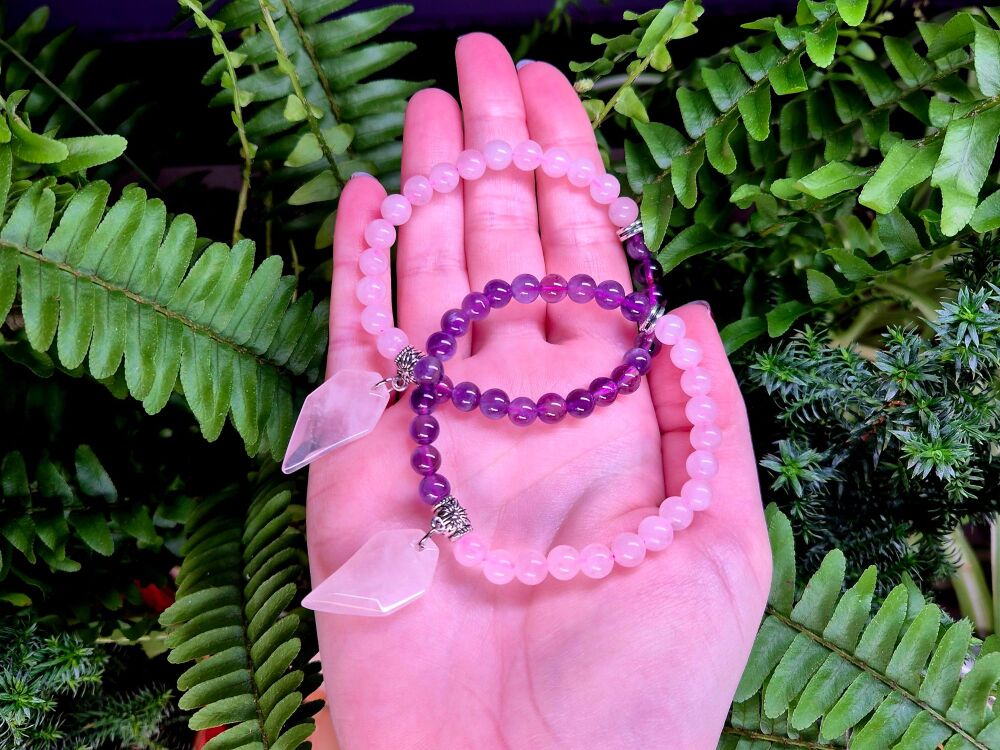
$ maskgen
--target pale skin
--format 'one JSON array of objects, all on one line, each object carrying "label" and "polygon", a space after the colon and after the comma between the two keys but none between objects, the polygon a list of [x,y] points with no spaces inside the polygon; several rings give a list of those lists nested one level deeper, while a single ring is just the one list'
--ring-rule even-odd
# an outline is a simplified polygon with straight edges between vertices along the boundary
[{"label": "pale skin", "polygon": [[[317,747],[347,750],[659,748],[714,749],[763,612],[771,576],[771,560],[744,404],[707,305],[694,303],[679,307],[690,336],[702,343],[724,434],[712,505],[664,551],[651,553],[637,569],[617,569],[607,578],[496,586],[453,560],[448,540],[440,540],[441,557],[432,587],[423,599],[387,618],[317,615],[328,714],[337,737],[314,738]],[[641,389],[586,419],[523,428],[446,408],[439,410],[443,471],[480,532],[497,548],[547,550],[557,544],[608,543],[618,531],[633,531],[664,497],[681,491],[690,444],[679,371],[661,355]],[[508,169],[465,185],[418,208],[400,233],[396,266],[396,322],[419,348],[438,325],[442,313],[493,278],[511,279],[519,273],[584,273],[630,285],[625,257],[604,209],[568,181]],[[557,69],[539,61],[516,68],[500,42],[482,33],[460,38],[456,50],[461,105],[444,91],[429,89],[414,95],[405,114],[402,179],[498,138],[514,143],[529,138],[600,162],[593,131],[571,85]],[[445,364],[449,377],[536,398],[547,391],[565,393],[611,371],[635,337],[635,327],[616,313],[567,301],[549,306],[541,301],[499,309],[462,339],[459,354]],[[411,410],[405,400],[390,407],[372,434],[313,463],[309,475],[308,534],[312,579],[318,585],[379,529],[428,526],[429,508],[418,501],[417,476],[409,467]],[[384,190],[374,178],[358,175],[343,190],[334,237],[334,263],[328,375],[344,368],[390,370],[359,323],[361,307],[354,294],[365,223],[377,217]]]}]

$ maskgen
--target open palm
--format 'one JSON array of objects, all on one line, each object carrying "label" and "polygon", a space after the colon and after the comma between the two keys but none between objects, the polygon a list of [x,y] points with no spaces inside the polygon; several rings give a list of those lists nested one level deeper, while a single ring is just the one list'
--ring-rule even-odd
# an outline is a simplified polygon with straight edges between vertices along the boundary
[{"label": "open palm", "polygon": [[[707,306],[695,304],[679,308],[691,336],[702,343],[725,436],[711,506],[666,549],[632,570],[619,568],[606,578],[495,586],[452,560],[445,540],[433,586],[423,599],[388,618],[317,615],[326,693],[342,750],[506,748],[674,748],[689,750],[714,747],[761,616],[770,580],[770,559],[744,405]],[[679,374],[667,357],[658,357],[644,386],[585,419],[520,427],[440,408],[442,469],[478,531],[494,546],[514,550],[610,541],[619,531],[635,529],[666,495],[679,493],[689,446]],[[494,277],[509,280],[520,273],[584,273],[630,285],[627,263],[605,211],[568,182],[511,168],[433,198],[401,229],[397,261],[397,321],[417,347],[438,327],[441,314]],[[594,134],[570,84],[556,69],[539,62],[516,69],[502,46],[490,36],[475,34],[461,38],[456,50],[462,109],[446,92],[430,89],[415,95],[406,112],[402,170],[404,179],[496,138],[516,143],[526,138],[598,160]],[[564,393],[614,369],[636,332],[618,313],[569,302],[550,306],[540,301],[498,310],[460,341],[460,353],[446,364],[449,377],[534,397],[551,390]],[[309,553],[315,585],[336,569],[372,534],[384,528],[426,527],[430,513],[417,499],[418,477],[409,469],[408,404],[391,405],[372,434],[316,462],[310,469],[308,508]],[[374,179],[358,175],[344,188],[335,233],[329,373],[345,368],[387,370],[358,321],[361,308],[354,295],[364,225],[376,216],[384,191]]]}]

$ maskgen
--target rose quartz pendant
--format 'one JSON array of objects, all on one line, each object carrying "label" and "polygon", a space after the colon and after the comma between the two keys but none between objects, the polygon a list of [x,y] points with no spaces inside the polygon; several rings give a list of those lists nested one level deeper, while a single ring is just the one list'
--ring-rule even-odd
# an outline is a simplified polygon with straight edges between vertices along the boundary
[{"label": "rose quartz pendant", "polygon": [[323,612],[369,616],[385,616],[393,613],[422,596],[431,584],[439,554],[438,548],[429,538],[424,540],[422,549],[418,545],[427,532],[413,528],[388,530],[377,533],[337,570],[304,598],[302,602],[304,607]]},{"label": "rose quartz pendant", "polygon": [[341,370],[308,395],[299,414],[283,460],[282,471],[288,474],[310,463],[333,449],[364,436],[375,427],[389,400],[389,389],[379,383],[383,378],[374,371]]}]

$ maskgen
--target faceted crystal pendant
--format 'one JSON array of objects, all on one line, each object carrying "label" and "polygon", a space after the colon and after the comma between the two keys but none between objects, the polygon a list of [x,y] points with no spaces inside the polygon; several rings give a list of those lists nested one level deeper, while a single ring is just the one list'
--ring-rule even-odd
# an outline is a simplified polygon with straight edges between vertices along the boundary
[{"label": "faceted crystal pendant", "polygon": [[304,607],[323,612],[369,616],[385,616],[393,613],[422,596],[431,584],[439,554],[437,546],[429,539],[424,540],[422,549],[417,546],[425,534],[423,530],[410,528],[381,531],[373,536],[343,565],[302,600]]},{"label": "faceted crystal pendant", "polygon": [[382,378],[377,372],[342,369],[307,396],[297,419],[282,465],[282,471],[288,474],[310,463],[333,449],[364,436],[375,427],[388,402],[390,389],[377,384]]}]

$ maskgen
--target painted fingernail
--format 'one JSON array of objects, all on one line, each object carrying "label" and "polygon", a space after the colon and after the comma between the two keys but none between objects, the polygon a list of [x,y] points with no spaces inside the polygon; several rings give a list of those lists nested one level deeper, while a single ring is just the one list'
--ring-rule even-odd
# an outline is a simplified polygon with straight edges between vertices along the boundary
[{"label": "painted fingernail", "polygon": [[528,59],[522,59],[517,62],[515,66],[517,70],[519,70],[524,67],[532,63],[536,60]]},{"label": "painted fingernail", "polygon": [[351,179],[359,177],[374,177],[371,174],[363,171],[357,171],[351,174]]}]

